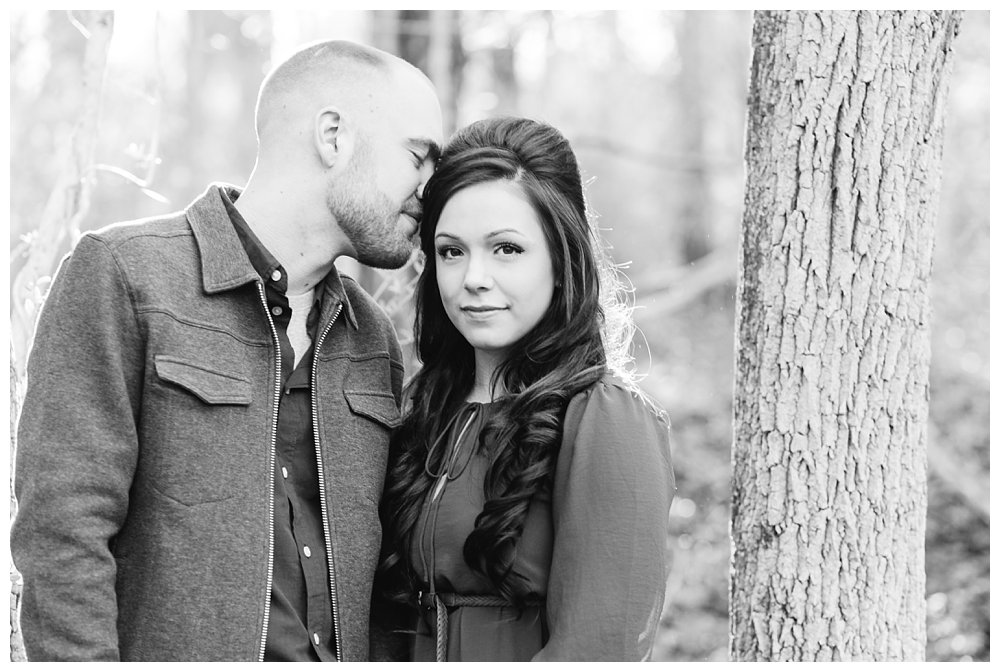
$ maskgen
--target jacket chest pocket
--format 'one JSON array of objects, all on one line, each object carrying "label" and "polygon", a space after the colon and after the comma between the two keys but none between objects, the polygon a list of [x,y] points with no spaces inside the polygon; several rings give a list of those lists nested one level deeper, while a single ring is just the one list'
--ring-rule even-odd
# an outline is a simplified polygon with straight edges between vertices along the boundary
[{"label": "jacket chest pocket", "polygon": [[189,392],[206,404],[213,405],[229,405],[246,406],[251,403],[251,384],[249,380],[241,376],[214,370],[199,364],[164,355],[156,355],[155,360],[157,374],[161,380],[171,383]]},{"label": "jacket chest pocket", "polygon": [[259,436],[268,436],[259,416],[267,416],[260,403],[253,412],[253,385],[243,373],[220,370],[207,363],[170,355],[155,355],[155,376],[149,380],[142,416],[140,470],[150,486],[163,495],[185,505],[194,505],[229,499],[240,487],[248,487],[247,477],[254,471],[254,447],[260,443]]},{"label": "jacket chest pocket", "polygon": [[391,430],[400,425],[401,415],[391,394],[383,393],[345,390],[344,394],[350,409],[354,415],[373,421],[386,429]]}]

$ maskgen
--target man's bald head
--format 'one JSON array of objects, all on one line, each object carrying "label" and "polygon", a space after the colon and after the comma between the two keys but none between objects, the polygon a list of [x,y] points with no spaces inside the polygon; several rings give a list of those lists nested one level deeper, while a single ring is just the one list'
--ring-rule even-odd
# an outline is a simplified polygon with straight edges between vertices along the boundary
[{"label": "man's bald head", "polygon": [[393,83],[400,77],[422,78],[430,88],[429,80],[416,68],[405,61],[384,51],[347,41],[336,40],[314,43],[300,50],[279,65],[267,76],[260,89],[256,112],[256,131],[262,148],[271,141],[310,131],[316,110],[331,105],[362,120],[392,104]]},{"label": "man's bald head", "polygon": [[414,238],[421,212],[419,198],[431,174],[443,139],[440,103],[428,78],[415,67],[383,51],[348,42],[330,41],[306,46],[275,68],[262,84],[257,107],[258,154],[256,164],[237,205],[247,221],[256,216],[259,228],[273,231],[272,244],[290,243],[299,253],[323,257],[328,262],[344,253],[375,267],[396,268],[405,262],[414,248]]}]

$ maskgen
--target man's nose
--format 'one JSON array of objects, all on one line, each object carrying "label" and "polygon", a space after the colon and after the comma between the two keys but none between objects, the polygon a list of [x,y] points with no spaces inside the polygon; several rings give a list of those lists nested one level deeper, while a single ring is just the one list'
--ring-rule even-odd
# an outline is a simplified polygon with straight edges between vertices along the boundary
[{"label": "man's nose", "polygon": [[424,198],[424,191],[427,183],[434,171],[434,164],[429,161],[425,161],[420,170],[420,178],[415,193],[416,197],[421,200]]}]

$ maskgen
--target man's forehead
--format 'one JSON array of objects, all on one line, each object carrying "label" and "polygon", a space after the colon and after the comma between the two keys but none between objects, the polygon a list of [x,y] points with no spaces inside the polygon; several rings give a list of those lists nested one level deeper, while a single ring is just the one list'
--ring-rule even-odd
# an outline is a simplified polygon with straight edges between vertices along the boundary
[{"label": "man's forehead", "polygon": [[440,105],[436,93],[428,80],[418,71],[412,68],[398,74],[395,88],[389,95],[395,99],[390,102],[392,112],[405,135],[412,143],[423,145],[428,149],[436,149],[439,153],[442,140],[442,117]]},{"label": "man's forehead", "polygon": [[384,140],[417,151],[434,153],[435,157],[440,154],[442,142],[442,122],[439,108],[430,109],[425,105],[402,105],[397,100],[397,104],[383,108],[373,121],[381,131]]}]

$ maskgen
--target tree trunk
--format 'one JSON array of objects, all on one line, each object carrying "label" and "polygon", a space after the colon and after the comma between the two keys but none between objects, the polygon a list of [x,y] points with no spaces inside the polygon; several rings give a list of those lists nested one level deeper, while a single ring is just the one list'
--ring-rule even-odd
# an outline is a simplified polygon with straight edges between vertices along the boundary
[{"label": "tree trunk", "polygon": [[18,373],[23,372],[37,314],[62,251],[62,243],[68,234],[74,238],[79,234],[79,225],[89,209],[91,188],[94,178],[93,162],[98,139],[101,101],[108,51],[113,33],[114,13],[110,10],[89,10],[83,12],[85,22],[77,26],[88,40],[81,75],[81,85],[84,90],[83,100],[69,145],[64,148],[63,168],[45,206],[39,225],[32,235],[26,262],[12,283],[11,329],[12,347]]},{"label": "tree trunk", "polygon": [[709,237],[716,214],[710,186],[711,175],[707,169],[706,132],[708,109],[717,99],[710,84],[713,80],[707,69],[706,52],[715,48],[709,35],[711,15],[704,12],[690,11],[683,13],[677,36],[679,57],[681,67],[678,79],[679,91],[683,103],[680,107],[680,142],[683,153],[697,158],[690,169],[680,174],[681,187],[680,208],[675,226],[680,229],[681,261],[686,264],[697,260],[712,252]]},{"label": "tree trunk", "polygon": [[[23,393],[21,377],[18,372],[15,362],[13,343],[11,343],[10,351],[10,427],[9,425],[11,451],[9,455],[10,519],[14,517],[17,507],[14,495],[14,453],[13,448],[16,438],[16,425]],[[11,563],[9,570],[9,576],[11,585],[10,600],[10,622],[11,626],[10,641],[10,661],[25,661],[26,657],[20,629],[19,616],[22,583],[20,575]]]},{"label": "tree trunk", "polygon": [[730,653],[733,660],[923,660],[925,648],[924,551],[929,354],[929,291],[934,225],[940,187],[943,116],[953,41],[961,19],[958,12],[836,12],[760,12],[755,15],[746,153],[747,172],[738,287],[730,597]]}]

